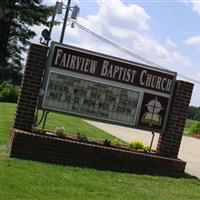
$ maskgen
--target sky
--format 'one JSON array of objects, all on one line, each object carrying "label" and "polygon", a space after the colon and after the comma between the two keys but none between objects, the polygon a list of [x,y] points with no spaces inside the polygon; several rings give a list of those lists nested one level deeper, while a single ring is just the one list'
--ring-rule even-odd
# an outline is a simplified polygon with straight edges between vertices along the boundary
[{"label": "sky", "polygon": [[[178,75],[177,79],[182,79],[182,75],[184,75],[200,81],[200,0],[193,1],[191,0],[136,0],[71,0],[71,6],[78,5],[80,9],[80,13],[77,22],[92,31],[115,43],[124,48],[169,70],[177,72],[180,76]],[[142,62],[128,55],[113,47],[112,47],[77,27],[73,28],[69,24],[67,26],[63,43],[106,54],[138,62]],[[200,84],[195,84],[190,105],[196,106],[200,106]],[[58,26],[54,26],[51,37],[53,41],[59,41],[62,27],[62,23]],[[33,28],[38,35],[33,40],[33,42],[39,42],[41,31],[44,27],[40,27],[34,26]],[[57,0],[43,0],[43,4],[54,5]],[[56,20],[62,22],[64,17],[64,9],[62,15],[56,15]],[[68,2],[64,1],[65,5]]]}]

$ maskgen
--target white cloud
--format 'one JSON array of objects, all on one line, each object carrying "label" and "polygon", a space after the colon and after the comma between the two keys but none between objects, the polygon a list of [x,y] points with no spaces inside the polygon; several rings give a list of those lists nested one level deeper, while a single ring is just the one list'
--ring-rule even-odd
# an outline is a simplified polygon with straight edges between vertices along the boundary
[{"label": "white cloud", "polygon": [[199,49],[200,47],[200,35],[196,36],[193,36],[188,38],[185,42],[185,44],[198,47]]},{"label": "white cloud", "polygon": [[[149,24],[150,17],[146,11],[141,7],[135,4],[130,4],[126,5],[120,0],[111,1],[97,1],[98,9],[97,13],[89,15],[85,17],[79,17],[78,22],[82,25],[104,37],[129,50],[135,53],[160,65],[167,66],[189,66],[190,62],[188,58],[179,52],[173,50],[171,49],[176,47],[176,45],[168,36],[164,44],[161,43],[156,39],[149,36],[150,29]],[[133,58],[101,41],[87,33],[77,27],[72,29],[67,26],[64,42],[70,44],[91,50],[96,51],[131,60],[138,61],[138,60]],[[53,28],[52,37],[54,40],[59,41],[61,30],[62,23],[60,26],[56,26]],[[41,30],[41,27],[36,30]],[[172,69],[176,69],[175,67]]]},{"label": "white cloud", "polygon": [[167,37],[165,43],[166,48],[173,48],[177,47],[176,43],[172,41],[169,37]]},{"label": "white cloud", "polygon": [[150,18],[143,8],[135,4],[125,5],[120,0],[116,0],[111,2],[110,1],[106,2],[107,1],[98,1],[99,9],[98,13],[95,15],[91,15],[87,17],[87,20],[92,24],[96,24],[98,27],[99,23],[105,25],[104,28],[108,28],[111,26],[110,25],[118,27],[122,27],[128,29],[133,29],[139,31],[144,31],[149,29],[148,22]]},{"label": "white cloud", "polygon": [[170,54],[172,55],[172,60],[174,60],[181,64],[185,66],[190,66],[191,64],[189,58],[188,58],[185,56],[184,56],[180,53],[176,51],[174,51]]},{"label": "white cloud", "polygon": [[[114,0],[116,1],[108,2],[98,1],[98,9],[97,13],[89,15],[85,17],[79,17],[78,22],[93,31],[104,37],[129,50],[143,57],[161,65],[169,67],[170,66],[174,66],[174,68],[170,68],[175,70],[177,66],[189,66],[190,62],[188,58],[179,52],[172,49],[176,47],[176,45],[168,36],[163,44],[156,39],[149,36],[150,29],[149,24],[150,17],[146,11],[141,7],[135,4],[130,4],[126,5],[119,0]],[[76,27],[72,29],[67,26],[64,42],[70,44],[91,50],[100,52],[123,58],[132,60],[139,61],[118,50],[101,41]],[[54,27],[52,37],[54,40],[59,41],[61,30],[61,25]]]},{"label": "white cloud", "polygon": [[196,0],[183,0],[183,2],[192,7],[192,9],[200,15],[200,1]]},{"label": "white cloud", "polygon": [[[148,35],[144,33],[138,32],[128,29],[124,29],[120,27],[114,27],[110,26],[109,30],[112,35],[112,40],[114,40],[118,43],[120,42],[125,48],[130,50],[143,57],[155,62],[159,63],[160,65],[167,66],[171,66],[177,64],[183,66],[181,65],[189,66],[190,62],[188,58],[180,53],[176,51],[174,51],[168,50],[169,46],[171,48],[177,47],[175,46],[177,45],[168,38],[167,39],[164,45],[163,45],[157,40],[148,36]],[[167,42],[168,48],[165,47]]]},{"label": "white cloud", "polygon": [[[190,63],[189,58],[188,58],[180,53],[181,52],[169,50],[157,40],[148,36],[144,36],[144,35],[139,34],[132,40],[134,41],[133,44],[134,49],[136,48],[138,54],[154,62],[164,66],[166,67],[169,66],[186,66],[190,66]],[[174,43],[173,47],[175,45]]]},{"label": "white cloud", "polygon": [[113,26],[112,26],[108,28],[109,32],[113,35],[112,36],[120,39],[124,39],[126,40],[128,38],[132,37],[134,33],[132,30],[124,28]]}]

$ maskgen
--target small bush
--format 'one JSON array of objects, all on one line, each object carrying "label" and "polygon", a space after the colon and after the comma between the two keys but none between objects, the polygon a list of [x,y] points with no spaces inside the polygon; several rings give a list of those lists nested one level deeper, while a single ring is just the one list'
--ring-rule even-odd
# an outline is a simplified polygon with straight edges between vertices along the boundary
[{"label": "small bush", "polygon": [[9,102],[16,103],[17,101],[20,89],[19,86],[15,86],[11,84],[7,84],[7,85],[0,88],[0,102]]},{"label": "small bush", "polygon": [[85,134],[81,133],[78,132],[77,135],[77,139],[82,142],[87,142],[88,140],[87,136]]},{"label": "small bush", "polygon": [[144,146],[143,150],[149,152],[151,151],[150,146]]},{"label": "small bush", "polygon": [[142,141],[140,140],[135,140],[134,142],[130,142],[129,144],[129,148],[136,149],[134,150],[144,149],[144,145]]},{"label": "small bush", "polygon": [[116,146],[120,147],[122,145],[120,140],[116,138],[113,140],[113,144]]},{"label": "small bush", "polygon": [[64,137],[65,135],[65,128],[63,127],[56,127],[55,132],[56,135],[60,137]]},{"label": "small bush", "polygon": [[191,134],[195,134],[200,133],[200,122],[196,121],[197,122],[193,123],[189,129],[189,133]]},{"label": "small bush", "polygon": [[106,146],[111,146],[111,142],[112,141],[105,139],[103,143],[105,147]]}]

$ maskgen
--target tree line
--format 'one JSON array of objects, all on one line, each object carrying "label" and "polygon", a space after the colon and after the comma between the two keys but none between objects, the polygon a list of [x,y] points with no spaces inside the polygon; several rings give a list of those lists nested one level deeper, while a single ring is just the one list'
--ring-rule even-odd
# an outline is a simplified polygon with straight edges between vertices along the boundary
[{"label": "tree line", "polygon": [[42,4],[42,0],[0,0],[0,101],[16,102],[19,91],[19,86],[21,82],[22,75],[23,63],[24,59],[22,55],[26,53],[30,41],[36,34],[31,27],[35,25],[39,26],[43,25],[48,27],[50,25],[49,21],[48,21],[54,10],[54,7],[48,6]]},{"label": "tree line", "polygon": [[200,121],[200,107],[192,106],[189,107],[188,119],[196,120]]}]

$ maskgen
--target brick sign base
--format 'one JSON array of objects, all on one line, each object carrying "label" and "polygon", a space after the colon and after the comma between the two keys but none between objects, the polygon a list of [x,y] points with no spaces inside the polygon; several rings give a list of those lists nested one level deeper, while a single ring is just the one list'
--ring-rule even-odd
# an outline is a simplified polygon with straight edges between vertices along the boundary
[{"label": "brick sign base", "polygon": [[12,145],[10,149],[10,156],[16,158],[25,159],[58,164],[93,168],[101,170],[109,170],[123,172],[144,174],[157,175],[163,175],[177,177],[183,176],[184,171],[186,163],[178,159],[167,158],[160,156],[146,154],[137,152],[121,150],[113,148],[90,144],[87,143],[52,137],[31,133],[16,129],[12,129],[12,134],[11,141]]}]

